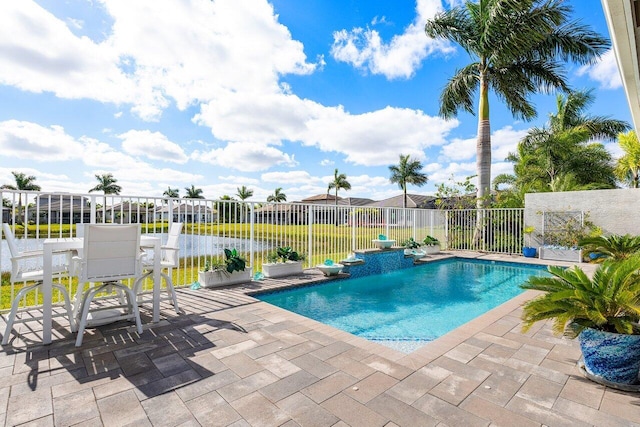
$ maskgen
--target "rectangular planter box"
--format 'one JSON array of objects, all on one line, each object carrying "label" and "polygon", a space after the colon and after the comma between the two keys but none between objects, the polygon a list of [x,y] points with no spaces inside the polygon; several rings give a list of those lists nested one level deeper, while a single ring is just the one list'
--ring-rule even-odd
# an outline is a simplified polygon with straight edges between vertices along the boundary
[{"label": "rectangular planter box", "polygon": [[435,244],[437,245],[425,245],[420,248],[428,255],[438,254],[440,251],[440,244]]},{"label": "rectangular planter box", "polygon": [[235,271],[231,274],[219,271],[210,271],[206,272],[202,271],[198,273],[198,279],[201,286],[207,288],[231,285],[233,284],[246,283],[251,281],[252,275],[252,267],[248,267],[243,271]]},{"label": "rectangular planter box", "polygon": [[582,262],[582,249],[559,249],[540,247],[539,250],[539,258],[541,259],[574,262]]},{"label": "rectangular planter box", "polygon": [[293,275],[302,274],[303,272],[302,266],[302,262],[288,261],[284,263],[266,263],[262,265],[262,270],[264,277],[271,278],[281,277]]}]

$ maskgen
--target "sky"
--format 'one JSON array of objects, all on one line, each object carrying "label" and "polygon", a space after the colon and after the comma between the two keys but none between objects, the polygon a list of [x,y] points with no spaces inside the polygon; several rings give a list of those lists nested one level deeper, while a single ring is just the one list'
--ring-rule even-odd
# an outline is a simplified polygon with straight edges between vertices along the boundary
[{"label": "sky", "polygon": [[[456,70],[471,61],[458,45],[425,37],[423,24],[440,10],[459,4],[460,0],[58,0],[3,0],[0,6],[0,184],[13,184],[12,170],[35,176],[43,191],[85,193],[97,184],[96,174],[112,173],[126,196],[160,196],[171,186],[186,195],[185,187],[196,186],[208,200],[235,194],[243,184],[255,192],[249,201],[263,201],[280,186],[290,202],[325,193],[336,168],[346,175],[352,190],[339,192],[339,197],[362,197],[379,200],[402,193],[396,184],[389,183],[389,165],[397,164],[401,153],[421,161],[429,180],[424,187],[409,186],[408,193],[433,194],[439,184],[462,180],[476,172],[475,143],[477,117],[461,112],[456,119],[444,120],[438,116],[440,91]],[[597,100],[588,112],[632,122],[613,53],[609,51],[592,65],[566,64],[566,74],[572,89],[593,89]],[[556,94],[532,96],[539,116],[530,122],[517,121],[495,97],[490,98],[492,137],[492,175],[512,172],[512,164],[504,161],[530,127],[543,125],[555,110]],[[570,0],[574,19],[609,37],[600,0]],[[621,153],[615,141],[603,141],[615,159]]]}]

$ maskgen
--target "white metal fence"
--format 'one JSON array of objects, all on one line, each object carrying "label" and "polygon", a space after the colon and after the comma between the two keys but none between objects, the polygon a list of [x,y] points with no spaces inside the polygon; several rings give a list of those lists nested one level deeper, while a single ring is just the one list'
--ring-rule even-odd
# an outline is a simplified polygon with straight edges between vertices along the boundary
[{"label": "white metal fence", "polygon": [[[224,248],[235,248],[248,260],[254,272],[260,271],[269,253],[281,246],[289,246],[306,257],[306,267],[311,267],[328,259],[341,260],[352,251],[373,248],[372,240],[383,234],[400,244],[411,237],[421,242],[428,234],[438,238],[444,248],[488,251],[506,253],[519,252],[522,246],[522,210],[453,211],[349,206],[325,204],[265,203],[199,199],[177,199],[88,194],[50,193],[0,190],[3,202],[2,221],[11,224],[21,250],[37,249],[45,238],[76,236],[76,223],[141,223],[143,232],[159,235],[164,240],[172,222],[184,222],[180,244],[181,266],[173,271],[174,284],[181,286],[191,285],[206,262],[224,262]],[[0,289],[1,309],[7,309],[20,284],[13,286],[9,282],[10,260],[8,248],[3,238],[0,248],[2,283]],[[40,296],[24,301],[25,306],[38,305]],[[66,285],[72,290],[76,283],[67,278]]]}]

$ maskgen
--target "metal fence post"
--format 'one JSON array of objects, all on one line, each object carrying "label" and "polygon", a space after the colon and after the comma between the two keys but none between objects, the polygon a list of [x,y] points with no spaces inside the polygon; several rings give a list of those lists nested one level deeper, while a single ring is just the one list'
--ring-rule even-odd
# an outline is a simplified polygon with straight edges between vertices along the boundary
[{"label": "metal fence post", "polygon": [[312,266],[313,250],[313,216],[314,214],[313,209],[313,205],[308,205],[308,220],[307,218],[308,224],[308,262],[307,266],[310,268]]}]

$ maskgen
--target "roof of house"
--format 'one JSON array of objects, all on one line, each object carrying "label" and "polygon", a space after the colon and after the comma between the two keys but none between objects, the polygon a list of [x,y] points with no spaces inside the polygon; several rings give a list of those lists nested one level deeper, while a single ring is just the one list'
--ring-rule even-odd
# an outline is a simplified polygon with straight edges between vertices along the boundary
[{"label": "roof of house", "polygon": [[348,197],[349,198],[344,198],[339,200],[338,203],[339,205],[354,206],[363,206],[368,205],[374,202],[374,200],[368,198]]},{"label": "roof of house", "polygon": [[[336,198],[335,196],[328,193],[322,193],[324,194],[320,194],[309,197],[302,200],[301,199],[301,203],[305,203],[321,201],[331,201],[335,203]],[[341,200],[340,196],[337,200]]]},{"label": "roof of house", "polygon": [[[434,196],[421,195],[413,194],[407,194],[407,208],[420,208],[431,207],[435,198]],[[367,206],[384,207],[390,207],[403,208],[403,203],[404,195],[400,193],[400,195],[379,201],[377,201],[367,204]]]}]

